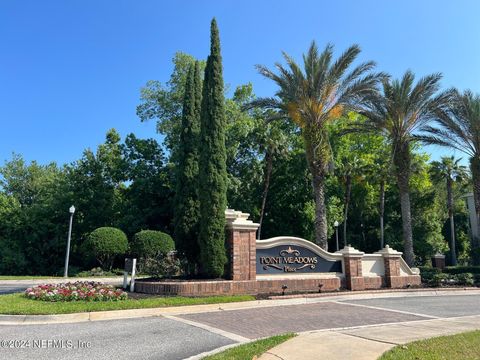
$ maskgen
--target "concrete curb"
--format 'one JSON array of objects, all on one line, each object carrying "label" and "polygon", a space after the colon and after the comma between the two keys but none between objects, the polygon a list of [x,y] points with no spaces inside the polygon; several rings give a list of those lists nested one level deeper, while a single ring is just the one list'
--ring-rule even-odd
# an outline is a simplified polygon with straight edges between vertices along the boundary
[{"label": "concrete curb", "polygon": [[460,295],[480,295],[480,288],[467,288],[463,289],[441,289],[441,291],[433,289],[423,290],[405,290],[401,291],[353,293],[319,294],[328,296],[306,297],[293,297],[284,299],[262,300],[228,303],[183,306],[105,311],[50,315],[0,315],[0,325],[26,325],[39,324],[72,323],[90,321],[96,321],[137,318],[159,316],[172,316],[186,314],[246,309],[262,307],[268,307],[307,304],[334,301],[379,298],[402,297],[435,296]]}]

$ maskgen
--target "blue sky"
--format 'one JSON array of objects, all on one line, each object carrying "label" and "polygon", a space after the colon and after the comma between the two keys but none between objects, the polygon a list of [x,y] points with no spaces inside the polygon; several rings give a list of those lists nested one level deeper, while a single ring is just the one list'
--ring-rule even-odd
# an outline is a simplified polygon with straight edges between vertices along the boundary
[{"label": "blue sky", "polygon": [[[103,141],[107,130],[114,127],[124,136],[133,131],[138,137],[157,137],[154,123],[141,123],[134,112],[139,102],[139,89],[150,79],[167,81],[172,70],[171,59],[176,51],[187,52],[199,58],[207,58],[209,47],[209,22],[214,15],[219,23],[224,63],[224,79],[232,87],[252,81],[257,95],[272,95],[275,89],[271,83],[257,74],[253,66],[258,63],[270,66],[281,58],[282,49],[298,59],[314,38],[322,48],[328,42],[334,43],[338,52],[357,42],[363,49],[359,60],[376,60],[379,69],[397,77],[410,68],[419,76],[434,72],[443,72],[443,87],[454,86],[480,92],[480,2],[475,0],[331,1],[273,0],[257,1],[124,1],[0,0],[0,165],[16,151],[30,161],[67,163],[79,158],[86,147],[94,148]],[[433,149],[434,157],[438,157],[438,149]]]}]

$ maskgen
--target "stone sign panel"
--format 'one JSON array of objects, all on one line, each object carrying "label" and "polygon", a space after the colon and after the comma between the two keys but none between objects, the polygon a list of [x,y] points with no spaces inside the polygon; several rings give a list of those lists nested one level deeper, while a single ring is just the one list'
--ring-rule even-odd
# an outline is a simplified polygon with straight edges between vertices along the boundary
[{"label": "stone sign panel", "polygon": [[342,273],[342,263],[340,257],[338,260],[330,255],[329,258],[324,254],[316,249],[316,245],[303,239],[293,238],[284,238],[280,239],[273,239],[269,241],[257,241],[256,260],[256,275],[296,273],[324,273],[329,272],[338,273]]}]

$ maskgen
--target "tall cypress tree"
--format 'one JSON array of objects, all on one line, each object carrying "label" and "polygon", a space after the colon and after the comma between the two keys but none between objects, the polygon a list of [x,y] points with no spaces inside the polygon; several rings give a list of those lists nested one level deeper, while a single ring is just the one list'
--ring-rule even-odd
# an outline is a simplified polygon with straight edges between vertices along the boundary
[{"label": "tall cypress tree", "polygon": [[197,61],[195,65],[190,66],[186,81],[182,118],[182,130],[180,135],[179,154],[177,174],[174,215],[174,234],[177,250],[187,258],[189,265],[188,272],[193,273],[199,260],[198,232],[199,220],[198,179],[199,165],[198,150],[200,127],[201,84],[199,63]]},{"label": "tall cypress tree", "polygon": [[205,70],[202,95],[199,170],[199,183],[200,215],[201,219],[199,237],[200,253],[202,272],[209,277],[219,277],[223,275],[225,264],[227,260],[225,246],[225,225],[226,191],[227,174],[226,169],[225,124],[224,93],[219,34],[216,21],[214,18],[211,23],[211,47]]},{"label": "tall cypress tree", "polygon": [[197,126],[196,130],[197,130],[196,134],[197,142],[197,153],[199,144],[201,116],[202,96],[202,89],[201,68],[200,61],[197,60],[195,63],[194,74],[195,99],[195,117]]}]

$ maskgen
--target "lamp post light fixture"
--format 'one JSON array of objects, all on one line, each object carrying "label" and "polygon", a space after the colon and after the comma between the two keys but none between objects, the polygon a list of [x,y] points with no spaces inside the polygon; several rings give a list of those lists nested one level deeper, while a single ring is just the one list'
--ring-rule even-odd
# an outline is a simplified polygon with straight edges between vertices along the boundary
[{"label": "lamp post light fixture", "polygon": [[64,277],[67,278],[68,276],[69,255],[70,251],[71,235],[72,230],[73,216],[75,211],[75,207],[72,205],[69,209],[70,216],[69,227],[67,244],[65,260]]},{"label": "lamp post light fixture", "polygon": [[339,251],[339,247],[338,230],[339,222],[337,221],[335,221],[334,224],[336,236],[336,251]]}]

